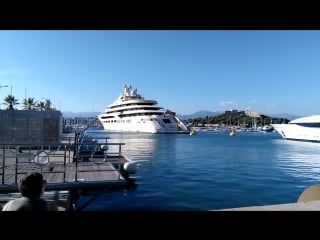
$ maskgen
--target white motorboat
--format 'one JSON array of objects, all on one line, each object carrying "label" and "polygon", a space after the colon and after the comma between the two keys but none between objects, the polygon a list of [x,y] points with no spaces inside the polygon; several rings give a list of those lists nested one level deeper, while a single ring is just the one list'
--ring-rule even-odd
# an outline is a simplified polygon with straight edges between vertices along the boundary
[{"label": "white motorboat", "polygon": [[185,121],[177,117],[175,112],[169,110],[162,107],[158,106],[158,102],[154,100],[146,99],[137,93],[137,89],[132,89],[131,84],[130,86],[124,85],[124,89],[120,96],[100,114],[97,116],[106,131],[115,132],[127,132],[150,133],[190,133],[191,129],[187,125]]},{"label": "white motorboat", "polygon": [[269,125],[265,125],[261,127],[261,131],[267,132],[271,132],[275,130],[274,129],[273,126]]},{"label": "white motorboat", "polygon": [[311,115],[313,116],[302,117],[295,119],[291,121],[287,124],[271,124],[272,127],[285,139],[294,140],[307,141],[316,142],[320,142],[320,115]]}]

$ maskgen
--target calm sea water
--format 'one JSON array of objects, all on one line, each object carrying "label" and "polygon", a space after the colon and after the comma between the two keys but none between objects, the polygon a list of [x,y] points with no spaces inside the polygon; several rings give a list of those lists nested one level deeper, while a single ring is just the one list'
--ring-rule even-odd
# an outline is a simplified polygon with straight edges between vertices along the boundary
[{"label": "calm sea water", "polygon": [[[110,137],[109,142],[124,142],[122,153],[133,160],[148,160],[140,164],[133,187],[125,189],[113,189],[98,195],[83,211],[109,211],[152,210],[184,211],[213,210],[229,208],[275,204],[291,203],[296,202],[303,190],[310,185],[319,183],[320,177],[320,143],[315,143],[291,141],[282,139],[277,133],[244,132],[232,137],[226,132],[199,132],[193,136],[186,134],[142,134],[130,133],[125,134],[107,133],[103,131],[90,131],[91,135],[97,137]],[[78,202],[78,206],[84,205],[92,196],[83,195]]]}]

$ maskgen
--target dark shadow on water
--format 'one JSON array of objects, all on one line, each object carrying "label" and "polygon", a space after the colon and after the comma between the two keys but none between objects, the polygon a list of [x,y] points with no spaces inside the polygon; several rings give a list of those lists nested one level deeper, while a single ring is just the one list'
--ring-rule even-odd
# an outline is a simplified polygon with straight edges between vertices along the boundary
[{"label": "dark shadow on water", "polygon": [[136,190],[138,186],[134,178],[127,178],[127,183],[125,186],[117,187],[102,188],[88,189],[82,189],[78,191],[79,195],[78,194],[78,198],[75,202],[75,211],[85,211],[86,208],[95,202],[96,198],[97,199],[104,194],[115,191],[121,191],[125,190],[134,191]]}]

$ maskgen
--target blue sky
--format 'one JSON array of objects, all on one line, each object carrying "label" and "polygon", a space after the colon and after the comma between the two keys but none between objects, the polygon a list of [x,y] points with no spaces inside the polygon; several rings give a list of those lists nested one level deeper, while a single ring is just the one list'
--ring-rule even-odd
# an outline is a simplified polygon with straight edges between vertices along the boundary
[{"label": "blue sky", "polygon": [[[305,116],[319,113],[320,93],[320,31],[298,30],[180,30],[98,30],[47,30],[8,31],[0,30],[0,86],[9,85],[0,89],[0,104],[11,91],[21,104],[25,97],[33,97],[36,101],[50,99],[54,107],[62,111],[81,112],[101,112],[121,94],[124,84],[132,85],[145,98],[157,100],[159,105],[181,114],[191,114],[199,110],[222,111],[233,109],[244,110],[249,108],[258,111],[262,114],[271,114],[284,113]],[[18,109],[23,107],[18,105]]]}]

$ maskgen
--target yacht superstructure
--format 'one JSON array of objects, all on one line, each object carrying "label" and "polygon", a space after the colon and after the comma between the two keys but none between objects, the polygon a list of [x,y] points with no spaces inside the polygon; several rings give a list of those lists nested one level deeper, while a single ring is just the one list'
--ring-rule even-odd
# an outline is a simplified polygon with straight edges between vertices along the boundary
[{"label": "yacht superstructure", "polygon": [[98,118],[106,131],[119,132],[130,132],[153,133],[190,133],[190,129],[187,125],[185,121],[177,117],[175,112],[169,110],[162,107],[158,106],[158,102],[154,100],[146,99],[137,93],[137,89],[133,89],[131,86],[124,85],[123,91],[118,98],[101,113]]}]

